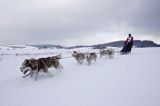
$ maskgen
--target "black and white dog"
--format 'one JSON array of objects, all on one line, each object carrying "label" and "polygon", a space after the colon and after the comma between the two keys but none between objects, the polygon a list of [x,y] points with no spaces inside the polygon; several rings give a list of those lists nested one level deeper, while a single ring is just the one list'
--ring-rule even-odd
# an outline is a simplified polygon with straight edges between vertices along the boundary
[{"label": "black and white dog", "polygon": [[60,64],[59,60],[62,58],[61,55],[56,55],[58,56],[54,56],[45,58],[34,59],[34,58],[29,59],[25,59],[20,68],[24,75],[23,78],[24,78],[30,75],[32,77],[34,73],[35,75],[35,79],[36,81],[39,73],[40,72],[44,72],[49,74],[48,69],[49,68],[53,67],[57,69],[60,69],[64,67]]}]

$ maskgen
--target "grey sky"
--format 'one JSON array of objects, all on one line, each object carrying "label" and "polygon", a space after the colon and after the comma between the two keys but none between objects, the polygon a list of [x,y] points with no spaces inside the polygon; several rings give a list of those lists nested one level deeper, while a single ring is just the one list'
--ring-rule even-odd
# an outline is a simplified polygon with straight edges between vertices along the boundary
[{"label": "grey sky", "polygon": [[57,44],[66,45],[89,44],[106,43],[106,42],[125,39],[128,33],[132,33],[135,39],[146,39],[153,40],[158,43],[160,43],[160,8],[160,0],[58,0],[11,0],[0,0],[0,45],[11,44]]}]

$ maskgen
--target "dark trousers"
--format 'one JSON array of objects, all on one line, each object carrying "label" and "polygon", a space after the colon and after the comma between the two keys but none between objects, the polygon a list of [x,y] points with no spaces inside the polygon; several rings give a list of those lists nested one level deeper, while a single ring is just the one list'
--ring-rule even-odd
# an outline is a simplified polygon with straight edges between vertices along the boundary
[{"label": "dark trousers", "polygon": [[119,52],[123,53],[126,53],[131,52],[131,51],[133,44],[127,44],[129,45],[124,45],[123,49]]}]

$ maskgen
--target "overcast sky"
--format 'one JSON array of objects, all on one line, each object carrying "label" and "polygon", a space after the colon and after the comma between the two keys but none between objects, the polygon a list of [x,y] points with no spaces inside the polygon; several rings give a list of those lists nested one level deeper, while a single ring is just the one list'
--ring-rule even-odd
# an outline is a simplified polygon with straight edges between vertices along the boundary
[{"label": "overcast sky", "polygon": [[156,42],[156,43],[160,43],[160,0],[0,0],[0,45],[13,44],[55,44],[66,45],[91,44],[104,43],[117,40],[125,40],[129,32],[134,36],[134,39],[138,39],[143,40],[143,39],[152,40]]}]

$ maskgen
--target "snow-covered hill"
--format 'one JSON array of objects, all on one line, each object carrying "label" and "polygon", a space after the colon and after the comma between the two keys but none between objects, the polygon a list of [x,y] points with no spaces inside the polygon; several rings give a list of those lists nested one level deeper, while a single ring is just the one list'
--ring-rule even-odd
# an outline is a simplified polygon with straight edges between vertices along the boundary
[{"label": "snow-covered hill", "polygon": [[33,49],[37,48],[32,46],[26,45],[9,45],[5,46],[0,46],[0,50],[20,50],[18,49],[27,50]]},{"label": "snow-covered hill", "polygon": [[[93,62],[89,67],[85,62],[79,66],[73,58],[65,58],[60,61],[64,68],[61,72],[52,68],[48,70],[55,76],[50,78],[48,75],[41,73],[39,76],[37,81],[34,81],[33,78],[22,78],[22,74],[19,69],[24,59],[33,57],[36,58],[49,56],[54,55],[61,53],[63,57],[67,57],[71,56],[71,52],[76,49],[65,50],[67,49],[47,49],[43,50],[36,49],[32,49],[0,50],[0,68],[1,66],[0,75],[0,106],[160,106],[160,73],[159,69],[160,53],[160,48],[144,48],[142,49],[134,48],[131,54],[127,55],[120,55],[116,53],[114,59],[98,58],[96,63]],[[87,52],[88,51],[93,51],[97,52],[99,51],[94,49],[88,48],[80,48],[75,50]],[[117,52],[121,48],[115,48]]]}]

